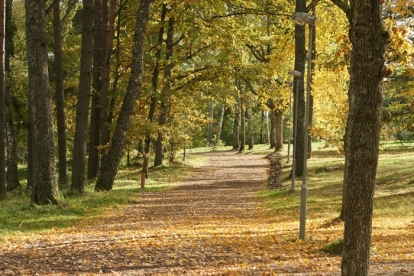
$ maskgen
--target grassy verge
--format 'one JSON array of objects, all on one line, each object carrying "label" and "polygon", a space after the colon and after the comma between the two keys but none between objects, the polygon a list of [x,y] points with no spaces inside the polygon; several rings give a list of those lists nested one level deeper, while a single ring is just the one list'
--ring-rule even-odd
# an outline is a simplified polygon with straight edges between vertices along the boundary
[{"label": "grassy verge", "polygon": [[[414,161],[414,146],[410,144],[399,144],[383,143],[381,147],[377,175],[377,183],[375,191],[373,227],[373,243],[385,260],[403,249],[397,248],[407,240],[412,239],[412,229],[414,213],[414,176],[412,172],[412,165]],[[321,144],[313,144],[313,151],[312,158],[308,160],[308,176],[307,219],[306,228],[308,240],[319,240],[319,248],[334,251],[342,237],[343,225],[338,218],[341,209],[342,199],[342,187],[344,168],[344,157],[332,148],[326,148]],[[300,194],[302,179],[296,178],[295,192],[290,192],[291,180],[289,176],[291,169],[291,163],[286,163],[286,149],[280,153],[285,156],[282,171],[283,188],[279,190],[265,191],[261,192],[259,196],[269,208],[273,210],[280,219],[280,229],[294,229],[299,228]],[[258,147],[257,151],[264,151]],[[364,173],[363,168],[360,173]]]},{"label": "grassy verge", "polygon": [[[190,154],[187,157],[185,162],[178,162],[174,164],[169,164],[154,168],[150,168],[149,177],[146,182],[146,186],[144,190],[140,189],[141,171],[141,167],[135,166],[121,168],[118,172],[114,185],[114,189],[109,192],[94,192],[94,182],[90,180],[83,195],[70,195],[69,187],[60,187],[61,200],[58,205],[37,206],[30,203],[30,193],[23,188],[8,194],[8,198],[4,201],[0,201],[0,239],[12,235],[17,235],[35,231],[49,231],[57,228],[61,229],[67,227],[75,226],[81,223],[82,220],[97,216],[118,207],[137,202],[137,193],[162,191],[167,189],[182,179],[190,174],[194,167],[200,166],[206,159],[199,156],[195,157]],[[26,168],[21,168],[20,175],[22,183],[26,183]]]}]

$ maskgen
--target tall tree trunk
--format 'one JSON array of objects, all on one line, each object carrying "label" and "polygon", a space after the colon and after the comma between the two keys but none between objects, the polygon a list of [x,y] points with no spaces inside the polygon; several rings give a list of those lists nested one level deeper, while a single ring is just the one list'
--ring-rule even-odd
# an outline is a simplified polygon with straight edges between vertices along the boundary
[{"label": "tall tree trunk", "polygon": [[283,149],[283,112],[277,109],[275,110],[274,111],[274,120],[275,120],[274,124],[275,130],[274,128],[275,138],[275,151],[278,151]]},{"label": "tall tree trunk", "polygon": [[[161,46],[163,42],[163,38],[165,30],[164,23],[165,25],[165,20],[167,9],[167,5],[163,3],[161,14],[160,27],[158,35],[158,41],[157,39],[158,47],[155,56],[155,64],[152,77],[153,95],[151,98],[150,107],[148,117],[148,122],[153,122],[155,113],[157,100],[155,96],[157,92],[158,88],[159,80],[159,76],[161,53]],[[149,160],[151,145],[151,136],[148,132],[145,139],[145,149],[142,173],[145,173],[145,177],[148,178],[148,174]],[[157,154],[162,157],[162,152]]]},{"label": "tall tree trunk", "polygon": [[384,65],[384,55],[389,35],[384,28],[382,16],[382,2],[374,0],[350,0],[351,7],[349,36],[352,46],[350,69],[350,83],[348,95],[349,109],[346,130],[345,174],[346,198],[345,222],[344,239],[344,248],[342,262],[342,276],[359,275],[368,275],[370,259],[370,253],[373,205],[375,182],[378,160],[381,121]]},{"label": "tall tree trunk", "polygon": [[[102,56],[102,64],[103,70],[102,74],[101,101],[101,115],[100,122],[101,138],[100,145],[104,146],[104,147],[108,145],[110,137],[109,106],[109,94],[110,80],[111,58],[115,30],[114,29],[115,18],[116,0],[109,0],[109,11],[107,0],[104,0],[103,2],[102,19],[103,29],[102,40],[103,53]],[[101,152],[101,163],[105,162],[106,154],[106,149]]]},{"label": "tall tree trunk", "polygon": [[[166,124],[167,120],[167,115],[169,107],[167,103],[168,98],[167,95],[170,89],[169,79],[171,78],[171,73],[173,66],[170,61],[173,54],[173,40],[175,19],[172,17],[170,17],[168,23],[168,27],[166,43],[166,53],[164,69],[164,78],[165,82],[162,91],[162,95],[164,96],[161,100],[160,110],[160,114],[158,122],[161,128]],[[162,165],[164,157],[164,135],[163,130],[159,131],[155,147],[156,147],[155,154],[154,166],[158,166]]]},{"label": "tall tree trunk", "polygon": [[[314,98],[312,88],[312,86],[310,87],[311,91],[309,101],[310,108],[309,109],[309,124],[308,129],[309,127],[308,136],[308,148],[307,152],[308,156],[307,158],[310,159],[312,156],[312,139],[311,132],[313,124],[314,106]],[[317,50],[316,49],[316,25],[313,29],[312,38],[312,44],[311,48],[312,50],[312,54],[311,59],[312,57],[311,68],[311,83],[313,83],[313,77],[315,69],[316,64],[315,63]],[[312,3],[311,8],[312,12],[316,17],[316,0],[312,0]]]},{"label": "tall tree trunk", "polygon": [[88,179],[93,179],[97,177],[99,170],[100,160],[99,156],[100,136],[100,127],[101,105],[100,101],[101,89],[102,64],[101,59],[102,52],[101,45],[101,39],[102,31],[101,33],[102,21],[102,0],[94,0],[93,34],[93,60],[92,83],[92,99],[91,106],[90,127],[89,136],[88,159],[88,170],[87,175]]},{"label": "tall tree trunk", "polygon": [[82,30],[81,63],[79,82],[78,95],[76,110],[74,145],[73,153],[72,176],[71,191],[83,192],[86,185],[86,145],[88,130],[88,120],[91,84],[91,75],[93,59],[93,15],[94,11],[93,6],[93,0],[83,0]]},{"label": "tall tree trunk", "polygon": [[[298,101],[297,106],[298,110],[296,114],[297,114],[296,140],[294,145],[295,149],[296,157],[296,168],[295,173],[297,177],[302,175],[303,173],[305,149],[304,150],[305,142],[305,133],[304,129],[305,115],[305,108],[304,85],[304,77],[306,56],[305,41],[305,26],[301,25],[295,24],[295,63],[294,70],[301,72],[302,76],[297,79],[294,83],[294,88],[295,97]],[[296,0],[296,5],[295,12],[307,12],[306,4],[306,0]],[[298,95],[296,96],[297,91]]]},{"label": "tall tree trunk", "polygon": [[213,139],[213,135],[214,117],[214,101],[212,100],[210,100],[209,115],[210,122],[208,124],[208,139],[207,137],[208,146],[212,145],[213,144],[212,139]]},{"label": "tall tree trunk", "polygon": [[276,144],[276,112],[273,108],[270,112],[270,144],[270,148],[275,148]]},{"label": "tall tree trunk", "polygon": [[55,146],[53,122],[52,107],[52,99],[51,90],[49,85],[48,62],[45,15],[46,1],[30,0],[25,1],[26,15],[26,34],[28,63],[29,83],[29,103],[32,107],[32,126],[35,149],[35,153],[34,157],[36,182],[33,190],[32,199],[35,204],[56,204],[59,198],[58,187],[56,179],[55,154]]},{"label": "tall tree trunk", "polygon": [[247,103],[247,110],[246,110],[248,126],[248,148],[249,150],[253,149],[254,143],[253,130],[252,111],[251,104],[251,100],[250,93],[248,94]]},{"label": "tall tree trunk", "polygon": [[243,152],[245,149],[245,143],[246,139],[245,130],[245,125],[246,117],[244,105],[242,98],[240,98],[240,115],[241,120],[240,135],[240,145],[239,152]]},{"label": "tall tree trunk", "polygon": [[[6,124],[7,146],[7,190],[9,191],[14,190],[21,186],[18,175],[17,143],[15,130],[15,126],[13,120],[13,112],[14,112],[12,104],[12,89],[9,82],[6,81],[5,87],[6,115]],[[6,0],[6,27],[5,64],[6,80],[10,75],[11,71],[10,64],[10,59],[14,54],[14,48],[13,39],[16,28],[14,23],[12,19],[12,0]]]},{"label": "tall tree trunk", "polygon": [[[162,130],[158,132],[158,134],[157,139],[155,143],[155,149],[154,166],[159,166],[163,164],[164,156],[164,142],[163,144],[164,138],[164,134]],[[158,124],[163,127],[166,123],[167,119],[167,105],[166,105],[164,100],[161,100],[160,109],[160,114],[158,120]]]},{"label": "tall tree trunk", "polygon": [[234,115],[233,132],[233,149],[239,149],[240,147],[240,135],[239,131],[240,127],[240,99],[237,95],[236,100]]},{"label": "tall tree trunk", "polygon": [[5,31],[6,19],[6,0],[0,0],[0,199],[4,199],[7,195],[6,188],[5,155],[5,144],[4,142],[6,137],[5,134],[5,71],[5,39],[6,35]]},{"label": "tall tree trunk", "polygon": [[126,136],[130,123],[130,119],[134,112],[134,108],[138,97],[141,93],[143,69],[144,48],[145,32],[151,4],[152,0],[141,0],[137,16],[134,34],[131,70],[131,75],[118,118],[116,126],[109,149],[107,157],[103,164],[95,186],[95,190],[111,190],[113,185],[118,168],[122,155],[122,151]]},{"label": "tall tree trunk", "polygon": [[54,38],[54,54],[55,52],[54,61],[55,87],[55,97],[57,118],[58,152],[58,158],[59,164],[58,168],[59,174],[59,184],[66,185],[68,181],[67,148],[66,141],[66,134],[65,111],[64,93],[63,82],[63,66],[61,29],[60,16],[60,0],[53,1],[53,16]]},{"label": "tall tree trunk", "polygon": [[35,157],[34,150],[35,146],[34,141],[32,126],[33,116],[32,108],[30,104],[29,103],[28,110],[28,122],[27,129],[28,127],[27,138],[27,182],[26,191],[32,191],[35,186],[36,181],[35,176]]},{"label": "tall tree trunk", "polygon": [[224,117],[225,109],[225,104],[222,104],[221,108],[219,121],[217,133],[216,140],[216,146],[218,147],[220,144],[220,140],[222,129]]},{"label": "tall tree trunk", "polygon": [[261,125],[259,139],[259,144],[264,144],[264,140],[265,124],[265,119],[264,112],[265,112],[262,108],[261,115]]}]

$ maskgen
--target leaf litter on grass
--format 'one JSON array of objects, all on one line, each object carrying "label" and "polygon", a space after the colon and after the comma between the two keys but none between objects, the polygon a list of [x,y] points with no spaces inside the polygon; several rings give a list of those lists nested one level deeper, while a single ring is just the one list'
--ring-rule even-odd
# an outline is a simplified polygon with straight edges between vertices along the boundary
[{"label": "leaf litter on grass", "polygon": [[[193,175],[171,189],[163,192],[152,192],[139,194],[134,204],[108,212],[101,216],[84,220],[76,227],[58,229],[45,233],[33,233],[22,236],[12,236],[0,245],[0,274],[5,275],[272,275],[340,275],[340,256],[325,253],[321,249],[331,241],[342,236],[343,224],[333,223],[324,227],[320,224],[310,221],[306,241],[298,240],[298,218],[284,215],[268,209],[257,197],[258,191],[265,189],[267,162],[262,155],[240,155],[232,151],[223,153],[202,153],[209,156],[210,160],[207,166],[199,168]],[[405,273],[413,272],[410,266],[395,266],[395,262],[402,260],[409,262],[412,257],[411,252],[403,252],[403,260],[395,253],[383,258],[386,250],[381,243],[381,239],[390,237],[387,233],[374,230],[373,240],[380,254],[373,256],[374,262],[373,267],[374,271],[381,271]],[[410,248],[412,240],[407,242],[406,248]]]}]

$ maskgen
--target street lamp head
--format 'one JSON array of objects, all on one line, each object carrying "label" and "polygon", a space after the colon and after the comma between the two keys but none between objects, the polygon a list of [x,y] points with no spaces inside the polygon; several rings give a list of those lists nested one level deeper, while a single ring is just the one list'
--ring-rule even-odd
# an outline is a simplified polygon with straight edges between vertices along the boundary
[{"label": "street lamp head", "polygon": [[302,25],[307,24],[313,26],[315,26],[317,21],[317,17],[313,15],[308,14],[308,13],[301,12],[297,12],[291,16],[291,19],[297,24]]},{"label": "street lamp head", "polygon": [[296,70],[292,70],[287,73],[290,75],[296,77],[301,77],[302,75],[302,73]]}]

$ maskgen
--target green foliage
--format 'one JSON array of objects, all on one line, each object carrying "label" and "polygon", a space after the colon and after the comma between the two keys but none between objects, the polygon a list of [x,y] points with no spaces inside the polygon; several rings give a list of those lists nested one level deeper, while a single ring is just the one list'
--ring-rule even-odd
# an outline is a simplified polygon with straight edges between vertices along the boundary
[{"label": "green foliage", "polygon": [[334,239],[334,240],[329,242],[326,246],[322,248],[322,252],[323,251],[327,253],[335,255],[342,255],[342,253],[344,245],[343,239]]}]

